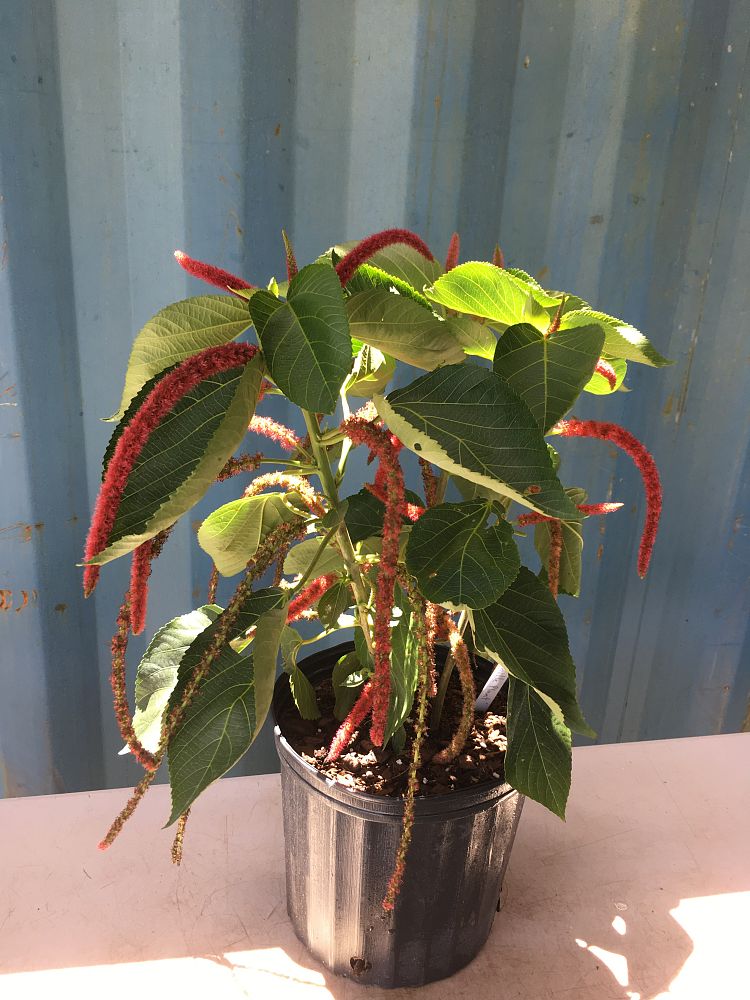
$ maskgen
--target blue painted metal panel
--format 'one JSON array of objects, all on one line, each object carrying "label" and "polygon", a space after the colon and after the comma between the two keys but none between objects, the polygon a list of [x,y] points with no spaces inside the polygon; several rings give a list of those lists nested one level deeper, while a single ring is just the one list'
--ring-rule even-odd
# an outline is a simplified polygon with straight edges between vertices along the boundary
[{"label": "blue painted metal panel", "polygon": [[[578,603],[565,598],[586,710],[604,742],[746,729],[750,688],[750,449],[750,357],[747,349],[750,143],[746,105],[750,27],[742,0],[631,0],[609,5],[596,0],[324,0],[226,0],[218,5],[189,0],[7,0],[0,8],[0,603],[0,721],[0,792],[12,795],[128,784],[137,772],[119,757],[108,692],[108,642],[127,567],[110,565],[94,598],[83,603],[76,569],[109,426],[98,421],[115,408],[132,335],[164,302],[200,291],[170,260],[175,245],[260,281],[284,269],[279,230],[287,227],[303,260],[336,240],[406,223],[443,253],[453,228],[462,232],[464,259],[489,253],[498,239],[510,260],[640,325],[677,364],[659,373],[630,369],[630,396],[581,402],[579,416],[618,418],[651,445],[665,477],[665,521],[647,582],[638,581],[634,563],[643,505],[639,478],[627,459],[592,441],[561,441],[568,481],[586,483],[593,499],[622,498],[627,509],[601,525],[587,524],[584,591]],[[190,525],[208,509],[204,503],[180,526],[155,571],[150,628],[199,601],[208,571]],[[247,771],[276,767],[268,738],[245,764]]]}]

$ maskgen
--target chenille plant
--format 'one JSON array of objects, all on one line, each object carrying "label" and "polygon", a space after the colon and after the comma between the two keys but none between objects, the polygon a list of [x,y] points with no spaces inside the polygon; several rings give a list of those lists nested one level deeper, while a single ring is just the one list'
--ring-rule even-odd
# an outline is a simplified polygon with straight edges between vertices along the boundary
[{"label": "chenille plant", "polygon": [[[460,754],[472,726],[477,687],[475,654],[504,667],[509,675],[505,776],[512,785],[564,817],[571,771],[571,731],[592,735],[576,700],[575,672],[557,594],[579,594],[583,520],[617,511],[621,502],[589,502],[583,488],[564,488],[558,476],[560,457],[546,438],[586,436],[610,442],[630,455],[643,476],[647,511],[637,562],[641,577],[648,569],[660,515],[661,491],[655,463],[643,445],[619,425],[565,417],[582,391],[604,395],[620,390],[628,362],[658,367],[668,363],[636,329],[571,295],[547,291],[524,271],[507,267],[498,247],[489,262],[459,263],[460,240],[452,236],[444,268],[417,235],[395,228],[329,251],[298,271],[294,250],[284,235],[288,281],[263,288],[177,252],[179,265],[223,292],[172,303],[146,324],[133,346],[85,551],[84,591],[93,592],[103,564],[130,552],[132,573],[112,643],[112,684],[116,717],[124,742],[146,773],[100,846],[110,846],[164,762],[168,761],[176,835],[173,857],[179,863],[188,813],[198,795],[246,753],[268,715],[279,656],[299,712],[308,720],[319,716],[315,690],[297,663],[301,650],[343,628],[354,638],[353,650],[338,662],[331,675],[340,725],[327,756],[337,759],[364,726],[375,747],[408,745],[410,757],[401,841],[384,907],[393,908],[406,863],[426,734],[438,721],[454,666],[464,705],[455,733],[437,755],[446,765]],[[134,713],[126,689],[127,637],[145,629],[150,570],[175,524],[219,481],[240,482],[236,497],[205,517],[197,541],[213,562],[206,604],[165,624],[156,632],[137,670]],[[346,488],[347,463],[356,447],[374,464],[372,481],[356,492]],[[281,395],[300,410],[297,432],[255,409]],[[522,566],[517,540],[532,525],[540,571]],[[234,578],[237,587],[224,608],[215,603],[218,577]],[[424,495],[406,489],[404,472],[412,467]],[[448,643],[445,664],[438,676],[435,644]],[[312,637],[292,626],[303,619],[319,623]],[[399,361],[424,373],[404,372],[393,389]]]}]

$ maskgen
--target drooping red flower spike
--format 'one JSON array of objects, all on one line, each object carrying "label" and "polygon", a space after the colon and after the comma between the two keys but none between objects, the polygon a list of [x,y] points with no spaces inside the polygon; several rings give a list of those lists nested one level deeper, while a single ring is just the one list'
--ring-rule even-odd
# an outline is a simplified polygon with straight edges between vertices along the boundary
[{"label": "drooping red flower spike", "polygon": [[373,697],[373,682],[368,680],[353,707],[337,731],[332,741],[325,762],[332,762],[338,759],[341,754],[349,744],[355,733],[364,720],[371,708]]},{"label": "drooping red flower spike", "polygon": [[273,471],[256,477],[245,490],[243,496],[248,497],[255,496],[272,486],[282,486],[286,489],[296,491],[311,512],[320,516],[325,515],[322,499],[316,492],[308,480],[302,476],[280,471]]},{"label": "drooping red flower spike", "polygon": [[231,293],[233,289],[250,289],[256,287],[243,279],[215,266],[197,260],[190,257],[182,251],[174,250],[175,259],[188,274]]},{"label": "drooping red flower spike", "polygon": [[239,456],[230,458],[217,476],[216,482],[222,482],[236,475],[246,472],[254,471],[259,467],[264,456],[259,452],[252,455],[245,453]]},{"label": "drooping red flower spike", "polygon": [[170,527],[164,530],[135,549],[132,554],[129,596],[130,594],[130,616],[131,630],[134,635],[140,634],[144,631],[147,609],[149,582],[153,562],[159,555],[171,531]]},{"label": "drooping red flower spike", "polygon": [[549,336],[558,332],[560,327],[566,298],[564,295],[561,299],[555,314],[548,328],[546,335]]},{"label": "drooping red flower spike", "polygon": [[426,503],[428,507],[435,505],[437,498],[437,487],[438,481],[430,463],[426,459],[419,457],[419,463],[424,487]]},{"label": "drooping red flower spike", "polygon": [[450,240],[445,262],[444,270],[447,272],[453,269],[458,264],[460,249],[460,237],[458,233],[454,232]]},{"label": "drooping red flower spike", "polygon": [[355,444],[364,445],[377,454],[384,473],[386,495],[380,563],[377,577],[374,624],[374,665],[373,718],[370,738],[375,746],[382,746],[387,718],[391,685],[390,668],[391,633],[390,623],[394,599],[394,589],[398,564],[402,509],[405,501],[403,474],[398,459],[398,452],[388,432],[356,417],[350,417],[342,423],[341,428]]},{"label": "drooping red flower spike", "polygon": [[[96,503],[86,543],[84,557],[88,563],[106,548],[128,478],[149,437],[178,401],[205,379],[213,375],[247,364],[257,352],[257,347],[244,343],[234,343],[208,348],[188,358],[171,371],[156,384],[121,434],[105,474]],[[101,568],[97,565],[86,565],[84,572],[84,593],[87,597],[96,586]]]},{"label": "drooping red flower spike", "polygon": [[285,250],[285,256],[287,276],[288,281],[291,281],[294,276],[298,273],[298,268],[293,248],[289,239],[285,231],[282,229],[282,234]]},{"label": "drooping red flower spike", "polygon": [[248,426],[249,431],[266,437],[274,441],[287,451],[292,452],[302,447],[302,441],[293,430],[270,417],[254,415]]},{"label": "drooping red flower spike", "polygon": [[658,528],[663,496],[659,475],[654,459],[644,445],[631,433],[617,424],[590,420],[573,419],[561,421],[553,428],[554,432],[566,437],[593,437],[602,440],[610,441],[629,455],[641,473],[646,496],[647,511],[640,543],[638,559],[638,571],[641,578],[646,576]]},{"label": "drooping red flower spike", "polygon": [[171,850],[171,859],[173,864],[180,866],[182,861],[183,853],[185,831],[190,812],[190,807],[179,817],[175,836]]},{"label": "drooping red flower spike", "polygon": [[343,287],[349,282],[359,266],[367,261],[377,252],[391,245],[400,243],[410,246],[431,262],[434,258],[428,247],[420,237],[409,230],[394,228],[376,233],[362,240],[340,260],[336,266],[336,271]]},{"label": "drooping red flower spike", "polygon": [[594,371],[606,379],[613,391],[616,388],[617,378],[616,372],[610,363],[603,358],[600,358],[597,363]]},{"label": "drooping red flower spike", "polygon": [[334,573],[329,573],[315,579],[290,602],[287,609],[287,625],[300,619],[306,611],[322,597],[333,585],[340,578]]},{"label": "drooping red flower spike", "polygon": [[111,825],[104,838],[99,843],[97,848],[101,851],[106,851],[113,843],[153,782],[156,775],[156,768],[146,772],[134,789],[126,804]]},{"label": "drooping red flower spike", "polygon": [[493,251],[492,260],[492,264],[497,267],[501,269],[505,269],[505,261],[503,252],[497,243]]},{"label": "drooping red flower spike", "polygon": [[[622,502],[603,502],[594,504],[578,504],[577,509],[586,516],[595,516],[608,514],[620,509],[624,506]],[[522,527],[538,524],[553,520],[553,518],[543,514],[535,512],[528,512],[519,516],[516,521],[517,526]]]},{"label": "drooping red flower spike", "polygon": [[476,698],[476,688],[468,650],[460,632],[449,615],[444,614],[444,622],[447,628],[451,653],[458,671],[462,692],[462,715],[457,728],[449,744],[433,758],[437,763],[449,763],[460,753],[464,746],[473,723]]},{"label": "drooping red flower spike", "polygon": [[[400,513],[411,521],[415,522],[425,513],[426,508],[406,501],[400,508]],[[382,502],[386,503],[387,493],[385,488],[381,487],[376,483],[371,484],[366,483],[364,488]]]},{"label": "drooping red flower spike", "polygon": [[117,629],[111,641],[112,662],[110,679],[113,696],[114,711],[121,737],[137,761],[148,771],[156,770],[158,764],[153,754],[146,750],[138,739],[133,728],[127,693],[126,678],[126,655],[128,643],[128,635],[131,619],[131,607],[129,597],[127,594],[120,608],[117,620]]},{"label": "drooping red flower spike", "polygon": [[555,599],[558,597],[560,576],[560,569],[563,541],[562,525],[559,519],[553,517],[549,522],[549,550],[547,571],[549,588],[552,595]]}]

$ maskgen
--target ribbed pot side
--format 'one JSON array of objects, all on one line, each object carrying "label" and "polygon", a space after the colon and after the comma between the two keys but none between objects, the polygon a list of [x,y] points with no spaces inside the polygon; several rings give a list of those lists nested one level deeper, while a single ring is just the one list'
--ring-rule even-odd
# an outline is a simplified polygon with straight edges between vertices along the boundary
[{"label": "ribbed pot side", "polygon": [[[356,792],[328,780],[294,752],[276,726],[275,739],[280,759],[286,864],[287,909],[297,935],[315,957],[335,973],[381,987],[418,986],[453,974],[473,959],[485,943],[502,900],[502,883],[524,799],[507,784],[488,784],[416,801],[414,829],[403,884],[393,913],[383,912],[382,904],[399,842],[403,800]],[[326,672],[351,645],[345,643],[310,657],[299,665],[312,680]],[[275,718],[290,699],[287,677],[280,677],[274,693]]]}]

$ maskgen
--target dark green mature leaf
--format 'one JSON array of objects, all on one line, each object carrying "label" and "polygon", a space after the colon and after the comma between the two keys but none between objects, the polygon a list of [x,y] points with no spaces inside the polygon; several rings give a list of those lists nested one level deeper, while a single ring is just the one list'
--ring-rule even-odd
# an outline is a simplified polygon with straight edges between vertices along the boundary
[{"label": "dark green mature leaf", "polygon": [[346,304],[352,337],[404,362],[428,370],[447,363],[458,363],[464,359],[464,351],[451,324],[405,296],[393,294],[379,287],[355,294]]},{"label": "dark green mature leaf", "polygon": [[342,290],[338,277],[330,265],[319,261],[302,268],[290,283],[286,302],[275,298],[270,292],[260,291],[250,300],[249,307],[272,379],[292,402],[305,409],[315,412],[332,413],[337,403],[339,391],[352,366],[352,350]]},{"label": "dark green mature leaf", "polygon": [[301,717],[307,720],[314,720],[320,718],[320,713],[314,688],[309,680],[297,665],[289,672],[289,684],[293,699]]},{"label": "dark green mature leaf", "polygon": [[[367,263],[406,282],[419,292],[423,290],[424,286],[435,281],[443,271],[442,265],[437,260],[428,260],[417,251],[405,244],[395,244],[375,253]],[[346,243],[336,245],[333,249],[340,259],[360,241],[350,241]]]},{"label": "dark green mature leaf", "polygon": [[614,358],[619,358],[659,368],[674,363],[661,355],[641,332],[624,321],[600,312],[589,309],[581,309],[568,312],[563,316],[560,329],[571,329],[596,323],[602,327],[605,335],[603,353]]},{"label": "dark green mature leaf", "polygon": [[544,433],[569,410],[592,375],[602,349],[605,334],[599,325],[591,325],[565,330],[546,336],[532,325],[524,323],[509,327],[497,342],[493,365],[494,371],[504,377],[525,401]]},{"label": "dark green mature leaf", "polygon": [[317,606],[319,619],[326,629],[332,629],[336,627],[340,616],[346,612],[353,602],[352,592],[348,583],[343,580],[333,584],[320,599]]},{"label": "dark green mature leaf", "polygon": [[493,605],[472,612],[474,640],[478,652],[504,665],[509,674],[534,687],[546,698],[558,706],[570,728],[587,736],[595,736],[583,717],[576,698],[575,667],[569,650],[566,626],[560,609],[546,586],[527,567],[521,567],[516,579]]},{"label": "dark green mature leaf", "polygon": [[374,535],[382,533],[385,507],[382,501],[377,498],[365,488],[347,498],[348,504],[345,520],[352,542],[356,544]]},{"label": "dark green mature leaf", "polygon": [[276,671],[276,663],[281,634],[285,624],[286,613],[283,606],[266,611],[257,621],[253,655],[238,654],[228,645],[224,647],[187,710],[181,724],[169,742],[169,771],[172,796],[172,810],[167,826],[179,818],[205,788],[229,769],[243,756],[259,732],[269,711]]},{"label": "dark green mature leaf", "polygon": [[259,354],[245,365],[212,375],[176,403],[169,415],[154,429],[142,450],[128,478],[106,549],[90,561],[102,565],[132,550],[174,522],[202,498],[227,460],[241,443],[253,414],[261,383],[263,363]]},{"label": "dark green mature leaf", "polygon": [[198,532],[198,541],[201,547],[213,560],[219,572],[226,577],[242,571],[253,556],[264,539],[282,523],[303,522],[284,501],[284,495],[279,492],[248,497],[243,497],[222,506],[210,514],[203,522]]},{"label": "dark green mature leaf", "polygon": [[511,675],[509,682],[507,717],[507,730],[508,744],[504,761],[505,775],[510,784],[520,792],[539,802],[564,820],[571,779],[571,733],[534,689]]},{"label": "dark green mature leaf", "polygon": [[596,371],[589,381],[584,387],[584,391],[597,395],[608,395],[620,389],[627,373],[627,362],[622,359],[609,359],[608,362],[614,370],[616,377],[615,385],[612,387],[607,379]]},{"label": "dark green mature leaf", "polygon": [[390,656],[391,668],[391,688],[388,714],[384,737],[384,745],[391,739],[410,714],[418,681],[418,651],[409,603],[401,588],[396,588],[395,599],[397,605],[402,609],[402,613],[391,630],[391,652]]},{"label": "dark green mature leaf", "polygon": [[204,349],[230,343],[252,324],[246,305],[231,295],[206,295],[186,299],[171,304],[150,319],[135,338],[128,363],[123,391],[119,409],[109,420],[120,420],[134,397],[145,383],[165,369]]},{"label": "dark green mature leaf", "polygon": [[448,308],[474,316],[484,317],[504,327],[524,322],[535,323],[545,330],[549,322],[545,310],[534,298],[530,289],[503,269],[484,262],[469,262],[459,265],[440,277],[431,287],[424,289],[427,298]]},{"label": "dark green mature leaf", "polygon": [[476,366],[460,365],[445,367],[419,378],[406,387],[374,400],[378,413],[393,433],[411,450],[440,468],[506,494],[526,506],[552,516],[576,519],[579,514],[566,495],[554,472],[544,439],[530,409],[501,376]]},{"label": "dark green mature leaf", "polygon": [[430,312],[432,308],[428,300],[409,283],[388,273],[380,268],[367,264],[363,264],[357,270],[346,286],[347,292],[351,295],[376,288],[389,292],[393,289],[399,294],[414,300]]},{"label": "dark green mature leaf", "polygon": [[407,568],[416,578],[420,591],[429,601],[452,607],[481,608],[493,603],[514,580],[520,567],[520,558],[513,536],[513,529],[503,518],[490,525],[486,523],[493,506],[482,500],[460,503],[444,503],[428,509],[413,526],[406,549],[405,558]]},{"label": "dark green mature leaf", "polygon": [[215,605],[207,605],[188,613],[177,617],[160,628],[153,637],[137,669],[135,684],[135,712],[133,718],[133,727],[136,735],[144,747],[152,752],[157,749],[160,738],[162,717],[177,680],[179,663],[193,640],[217,618],[223,609]]},{"label": "dark green mature leaf", "polygon": [[[580,596],[583,539],[582,530],[582,522],[561,521],[562,547],[560,559],[559,592],[576,597]],[[540,558],[544,572],[540,578],[546,583],[546,569],[549,563],[550,537],[549,522],[544,522],[535,526],[534,543]],[[585,491],[577,488],[570,488],[565,490],[576,505],[585,502],[587,495]]]},{"label": "dark green mature leaf", "polygon": [[372,667],[364,668],[355,652],[350,652],[339,658],[332,672],[332,685],[335,697],[334,715],[340,722],[344,719],[353,706],[367,677],[372,673]]}]

